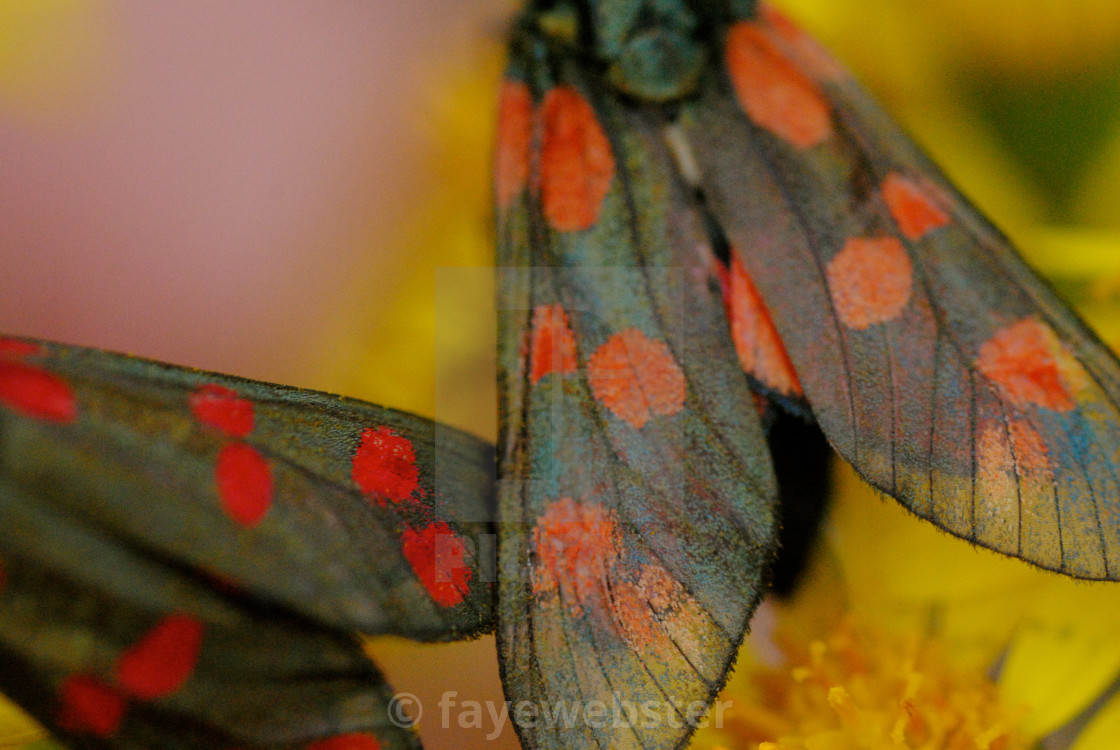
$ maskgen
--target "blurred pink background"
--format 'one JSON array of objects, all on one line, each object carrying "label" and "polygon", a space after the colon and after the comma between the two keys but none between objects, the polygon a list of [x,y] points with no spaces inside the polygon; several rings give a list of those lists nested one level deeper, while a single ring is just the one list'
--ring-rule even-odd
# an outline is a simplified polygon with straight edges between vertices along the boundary
[{"label": "blurred pink background", "polygon": [[[501,37],[510,4],[505,0],[375,0],[327,2],[303,0],[167,3],[124,0],[112,3],[52,3],[0,10],[15,51],[0,61],[0,331],[129,352],[171,362],[307,387],[329,388],[320,361],[333,321],[367,304],[357,291],[392,287],[393,259],[378,255],[378,246],[439,175],[419,172],[431,80],[481,39]],[[516,747],[509,730],[497,746],[480,733],[440,732],[435,704],[442,689],[460,690],[459,698],[500,698],[491,639],[461,647],[388,646],[381,660],[399,689],[419,693],[428,710],[423,724],[429,748]]]},{"label": "blurred pink background", "polygon": [[[0,97],[0,331],[102,347],[269,380],[314,386],[317,338],[348,300],[348,277],[378,272],[377,241],[418,197],[425,178],[412,168],[422,123],[426,76],[463,46],[487,35],[500,37],[508,3],[499,0],[318,2],[300,0],[164,3],[125,0],[108,4],[77,4],[27,21],[51,61],[51,76],[29,70],[19,94]],[[43,68],[33,57],[15,64]]]}]

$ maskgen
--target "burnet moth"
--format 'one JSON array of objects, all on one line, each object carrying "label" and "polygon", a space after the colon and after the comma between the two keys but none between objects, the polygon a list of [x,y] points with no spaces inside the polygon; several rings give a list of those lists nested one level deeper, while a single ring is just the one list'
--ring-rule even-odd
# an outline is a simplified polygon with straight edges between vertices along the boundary
[{"label": "burnet moth", "polygon": [[[325,750],[419,747],[417,736],[387,715],[390,689],[350,635],[357,632],[449,641],[496,629],[507,697],[513,704],[643,706],[640,722],[580,715],[563,726],[514,721],[526,748],[674,748],[686,744],[694,723],[720,687],[767,582],[776,547],[779,502],[764,426],[776,412],[813,418],[835,449],[875,486],[950,533],[1037,565],[1081,578],[1114,580],[1120,575],[1113,456],[1120,444],[1118,362],[1020,261],[1005,239],[965,202],[832,58],[775,11],[751,0],[531,1],[516,21],[500,106],[495,172],[499,280],[501,411],[497,485],[492,448],[463,433],[400,412],[332,396],[27,339],[0,339],[0,687],[74,748],[274,747]],[[498,534],[497,571],[478,542]]]},{"label": "burnet moth", "polygon": [[1082,579],[1120,578],[1120,486],[1113,463],[1120,444],[1120,370],[1114,357],[1022,262],[1004,237],[965,201],[835,60],[773,8],[753,1],[619,2],[532,2],[517,23],[501,99],[495,179],[500,287],[499,587],[497,635],[506,691],[535,702],[626,699],[630,705],[672,707],[659,714],[682,720],[612,726],[519,726],[525,747],[642,748],[683,746],[695,714],[719,690],[764,588],[778,537],[779,503],[757,399],[766,411],[809,413],[836,451],[872,485],[940,528],[979,545]]}]

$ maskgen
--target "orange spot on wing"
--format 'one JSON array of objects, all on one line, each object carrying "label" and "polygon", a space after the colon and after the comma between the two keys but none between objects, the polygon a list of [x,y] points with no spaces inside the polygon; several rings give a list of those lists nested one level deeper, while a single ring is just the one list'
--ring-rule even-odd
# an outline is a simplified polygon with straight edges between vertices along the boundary
[{"label": "orange spot on wing", "polygon": [[115,734],[126,713],[126,699],[111,686],[91,675],[77,674],[67,678],[60,687],[57,720],[59,726],[68,731],[80,734],[90,734],[105,738]]},{"label": "orange spot on wing", "polygon": [[75,395],[69,384],[59,376],[37,367],[16,361],[0,360],[0,403],[25,416],[57,423],[71,423],[77,418],[77,403]]},{"label": "orange spot on wing", "polygon": [[544,213],[550,225],[558,231],[586,230],[597,221],[602,203],[614,178],[615,166],[610,144],[592,108],[581,94],[570,86],[558,86],[547,92],[542,107],[543,130],[540,157],[541,198]]},{"label": "orange spot on wing", "polygon": [[974,521],[977,538],[987,545],[1000,549],[1010,551],[1017,549],[1020,524],[1020,492],[1012,450],[1003,425],[986,419],[979,427],[976,439],[976,463]]},{"label": "orange spot on wing", "polygon": [[419,472],[412,443],[406,438],[395,433],[387,427],[368,428],[363,432],[352,462],[351,476],[354,482],[365,492],[381,501],[385,499],[398,503],[409,499],[419,486]]},{"label": "orange spot on wing", "polygon": [[1041,476],[1048,481],[1052,480],[1053,472],[1047,445],[1039,433],[1028,423],[1021,419],[1011,419],[1007,425],[1016,464],[1021,474],[1033,474]]},{"label": "orange spot on wing", "polygon": [[843,248],[829,262],[826,272],[830,293],[838,315],[843,323],[850,328],[860,330],[892,320],[900,314],[910,300],[913,278],[913,269],[908,255],[898,239],[891,237],[866,238],[859,237],[849,239]]},{"label": "orange spot on wing", "polygon": [[533,112],[533,103],[531,93],[527,85],[519,81],[507,80],[503,84],[500,96],[494,169],[495,194],[498,207],[503,209],[507,208],[515,196],[525,188],[529,173]]},{"label": "orange spot on wing", "polygon": [[663,342],[650,339],[638,329],[630,328],[612,336],[594,352],[588,362],[588,379],[595,397],[617,417],[640,429],[654,416],[672,416],[683,408],[686,392],[686,381],[668,346]]},{"label": "orange spot on wing", "polygon": [[254,408],[251,402],[238,396],[236,392],[228,388],[215,384],[205,384],[192,393],[189,398],[189,404],[196,419],[200,422],[215,428],[232,437],[244,437],[252,431],[254,423]]},{"label": "orange spot on wing", "polygon": [[576,346],[575,339],[570,327],[567,315],[561,304],[539,306],[534,310],[530,346],[530,380],[534,385],[550,373],[573,374],[577,371]]},{"label": "orange spot on wing", "polygon": [[998,330],[981,346],[976,362],[977,369],[998,388],[1003,397],[1013,405],[1021,408],[1029,404],[1057,411],[1067,411],[1075,407],[1067,372],[1070,368],[1060,342],[1051,328],[1032,316]]},{"label": "orange spot on wing", "polygon": [[215,470],[215,479],[223,509],[230,518],[243,527],[252,528],[261,522],[271,507],[273,496],[273,480],[271,470],[265,458],[252,446],[237,442],[226,445],[218,455]]},{"label": "orange spot on wing", "polygon": [[402,551],[417,577],[437,604],[446,607],[454,606],[460,603],[469,591],[469,583],[474,573],[467,562],[468,548],[463,538],[449,527],[447,523],[439,521],[419,529],[405,528],[401,535]]},{"label": "orange spot on wing", "polygon": [[986,420],[981,423],[976,442],[977,459],[975,520],[977,537],[981,543],[1006,552],[1019,552],[1037,561],[1053,561],[1060,565],[1060,550],[1047,549],[1050,545],[1038,542],[1056,532],[1056,518],[1053,505],[1053,471],[1047,446],[1036,430],[1024,419],[1010,418],[1004,423]]},{"label": "orange spot on wing", "polygon": [[737,255],[733,252],[727,283],[724,290],[724,300],[729,320],[732,337],[742,368],[765,385],[784,395],[800,395],[802,391],[800,382],[767,309],[748,274],[739,261]]},{"label": "orange spot on wing", "polygon": [[535,594],[556,593],[562,596],[570,612],[576,617],[586,608],[595,609],[606,589],[607,573],[618,557],[619,534],[613,514],[598,503],[579,503],[569,498],[561,498],[550,505],[540,517],[533,532],[533,545],[538,564],[533,571],[533,588]]},{"label": "orange spot on wing", "polygon": [[1016,418],[1007,420],[1006,431],[998,424],[985,424],[981,427],[977,443],[978,469],[988,483],[986,495],[992,496],[991,488],[998,487],[1003,491],[1007,500],[1014,501],[1017,494],[1011,474],[1017,475],[1022,479],[1034,478],[1049,483],[1053,478],[1053,470],[1047,445],[1038,432],[1026,421]]},{"label": "orange spot on wing", "polygon": [[638,582],[633,583],[627,580],[614,580],[612,586],[613,616],[626,641],[636,650],[671,650],[679,647],[687,654],[698,653],[698,633],[705,618],[699,606],[676,580],[661,565],[647,564],[641,566]]},{"label": "orange spot on wing", "polygon": [[883,182],[881,192],[884,200],[904,236],[911,240],[918,240],[926,234],[949,223],[949,215],[934,201],[933,197],[916,182],[896,172],[891,172]]},{"label": "orange spot on wing", "polygon": [[832,128],[830,108],[820,90],[784,53],[770,36],[755,22],[740,21],[729,29],[725,44],[725,61],[732,83],[741,106],[754,123],[798,148],[805,149],[818,145],[830,137]]},{"label": "orange spot on wing", "polygon": [[201,648],[204,628],[202,622],[192,616],[179,614],[165,617],[120,656],[116,669],[117,680],[123,690],[135,697],[146,700],[167,696],[178,690],[195,669]]}]

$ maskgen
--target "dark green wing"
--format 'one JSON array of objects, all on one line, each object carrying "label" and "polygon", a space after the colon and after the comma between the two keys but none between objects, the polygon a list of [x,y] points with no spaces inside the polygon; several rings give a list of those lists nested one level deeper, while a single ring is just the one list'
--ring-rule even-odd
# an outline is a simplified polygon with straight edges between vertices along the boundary
[{"label": "dark green wing", "polygon": [[1120,367],[1116,359],[1025,265],[1005,238],[956,192],[838,63],[779,14],[762,5],[757,14],[721,27],[720,72],[706,79],[695,100],[683,108],[680,126],[697,164],[697,184],[769,309],[814,414],[833,446],[871,483],[947,531],[984,546],[1078,578],[1120,580],[1120,480],[1115,467],[1120,444]]},{"label": "dark green wing", "polygon": [[775,486],[764,438],[746,379],[738,368],[724,316],[718,263],[694,201],[674,172],[658,110],[628,107],[592,67],[546,49],[549,43],[529,32],[518,40],[503,96],[496,176],[499,222],[502,449],[499,491],[499,649],[507,699],[529,708],[516,724],[527,748],[667,748],[681,746],[721,685],[762,592],[775,543]]},{"label": "dark green wing", "polygon": [[[220,742],[185,738],[220,737],[251,745],[286,747],[352,731],[375,732],[385,747],[410,746],[414,739],[388,725],[384,704],[390,693],[351,635],[355,631],[441,641],[470,636],[492,628],[492,449],[469,436],[404,413],[327,395],[179,368],[120,355],[29,340],[2,339],[0,351],[0,562],[5,571],[0,592],[0,646],[18,668],[3,673],[5,691],[50,726],[94,747],[220,747]],[[97,740],[97,719],[81,718],[85,701],[125,711],[111,740]],[[133,652],[149,653],[141,672],[164,687],[153,691],[131,685],[121,666]],[[158,677],[161,670],[180,670],[176,679]],[[159,745],[150,733],[169,726]],[[165,646],[144,649],[148,638]]]}]

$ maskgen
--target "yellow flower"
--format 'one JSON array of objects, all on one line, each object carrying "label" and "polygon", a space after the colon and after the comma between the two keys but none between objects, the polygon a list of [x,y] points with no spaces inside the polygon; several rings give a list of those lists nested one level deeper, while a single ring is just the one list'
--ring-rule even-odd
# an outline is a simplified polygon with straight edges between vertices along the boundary
[{"label": "yellow flower", "polygon": [[[879,498],[845,465],[837,467],[833,508],[827,526],[826,539],[804,589],[787,605],[771,605],[757,621],[735,676],[720,700],[730,701],[722,731],[710,730],[697,737],[697,748],[754,749],[759,742],[778,742],[775,748],[1000,748],[1027,747],[1077,719],[1120,676],[1120,586],[1077,582],[974,547],[914,518],[890,499]],[[1111,704],[1082,731],[1077,750],[1113,748],[1102,728],[1116,722],[1120,708]]]},{"label": "yellow flower", "polygon": [[847,618],[821,638],[805,641],[783,638],[785,663],[777,668],[750,664],[720,699],[731,699],[720,729],[701,732],[693,746],[696,750],[722,748],[758,748],[762,750],[824,750],[918,748],[943,748],[955,750],[1011,750],[1028,747],[1019,726],[1023,711],[1010,708],[999,696],[997,688],[982,672],[956,666],[945,643],[933,637],[914,634],[907,638],[892,637]]}]

